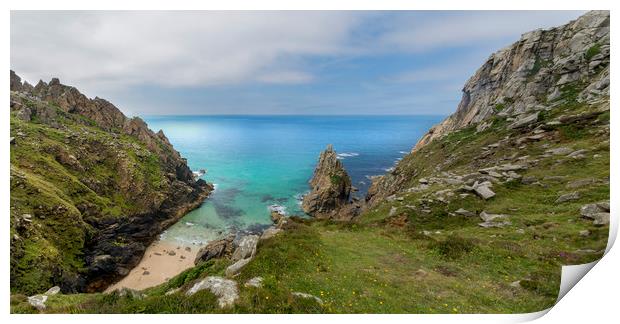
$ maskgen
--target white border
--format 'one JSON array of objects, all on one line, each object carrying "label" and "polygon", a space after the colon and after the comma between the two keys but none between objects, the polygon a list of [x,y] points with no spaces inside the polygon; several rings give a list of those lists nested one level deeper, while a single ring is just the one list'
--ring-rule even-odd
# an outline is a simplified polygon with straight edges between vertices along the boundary
[{"label": "white border", "polygon": [[[619,283],[617,270],[620,264],[619,249],[610,249],[617,232],[618,219],[616,211],[620,207],[617,203],[616,195],[613,189],[611,193],[612,217],[608,254],[563,298],[551,310],[532,314],[518,315],[305,315],[137,315],[130,316],[118,315],[93,315],[25,316],[9,315],[9,262],[4,262],[1,274],[4,289],[0,298],[2,316],[12,323],[43,321],[50,323],[60,322],[64,323],[79,322],[107,323],[112,320],[132,320],[162,323],[176,320],[217,323],[247,321],[272,324],[274,320],[316,323],[349,321],[361,323],[385,320],[402,323],[414,321],[437,323],[449,322],[470,323],[520,322],[534,319],[544,315],[538,322],[609,322],[616,317]],[[246,1],[234,0],[211,2],[196,0],[175,1],[155,0],[141,2],[122,0],[94,1],[62,0],[49,1],[36,0],[2,2],[1,23],[2,51],[0,55],[6,67],[10,65],[10,44],[9,40],[10,10],[109,9],[142,10],[146,9],[163,10],[191,9],[230,10],[267,9],[292,10],[386,10],[492,10],[579,10],[606,9],[612,11],[612,36],[618,33],[615,22],[615,14],[618,1],[588,0],[543,1],[539,0],[501,1],[473,0],[464,1],[454,0],[431,1],[379,0],[296,0],[276,0]],[[6,139],[9,135],[8,106],[1,120],[5,139],[0,142],[2,146],[2,166],[5,171],[0,173],[3,184],[0,205],[3,209],[2,240],[0,260],[9,260],[8,227],[9,185],[9,143]],[[5,68],[5,75],[0,82],[1,103],[9,104],[8,68]],[[611,132],[611,165],[618,165],[617,141],[616,132]],[[617,65],[612,65],[611,81],[614,85],[617,78]],[[617,183],[618,173],[611,169],[611,183]],[[611,113],[612,125],[618,125],[618,117]],[[612,57],[619,47],[612,41]],[[612,104],[614,100],[615,87],[612,87]]]}]

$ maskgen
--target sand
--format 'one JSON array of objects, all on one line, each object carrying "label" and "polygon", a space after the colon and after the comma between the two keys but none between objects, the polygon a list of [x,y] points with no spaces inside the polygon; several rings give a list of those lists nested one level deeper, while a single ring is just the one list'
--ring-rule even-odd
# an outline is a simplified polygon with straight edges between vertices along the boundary
[{"label": "sand", "polygon": [[122,288],[128,288],[140,290],[161,284],[185,270],[194,266],[193,262],[198,251],[199,247],[194,246],[188,247],[171,242],[165,241],[156,241],[148,247],[140,263],[125,277],[120,281],[109,287],[104,291],[109,292]]}]

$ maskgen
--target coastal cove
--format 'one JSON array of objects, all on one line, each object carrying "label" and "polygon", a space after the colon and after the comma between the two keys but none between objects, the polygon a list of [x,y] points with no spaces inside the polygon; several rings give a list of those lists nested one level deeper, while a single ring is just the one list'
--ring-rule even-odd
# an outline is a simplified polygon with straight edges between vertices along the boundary
[{"label": "coastal cove", "polygon": [[[176,149],[186,158],[189,166],[194,172],[203,169],[207,172],[199,177],[214,184],[216,189],[200,207],[190,212],[160,235],[159,239],[149,249],[138,266],[120,282],[110,288],[122,286],[133,288],[142,288],[160,283],[193,264],[193,256],[199,247],[232,231],[245,230],[259,230],[271,224],[269,207],[273,205],[282,206],[288,215],[303,215],[300,206],[300,197],[309,190],[308,181],[312,175],[318,154],[328,144],[333,144],[352,179],[353,186],[359,190],[352,195],[363,199],[373,176],[383,174],[411,150],[411,143],[415,143],[427,129],[442,120],[443,116],[151,116],[144,119],[152,130],[162,129]],[[164,252],[156,250],[161,246],[170,246],[174,251],[192,249],[189,257],[181,259],[181,253],[171,257]],[[173,259],[174,266],[169,266],[169,259]]]},{"label": "coastal cove", "polygon": [[411,149],[411,143],[416,142],[427,129],[441,120],[443,116],[160,116],[145,118],[150,128],[156,130],[162,129],[194,171],[203,169],[207,172],[201,177],[208,182],[214,183],[216,189],[202,206],[192,211],[164,233],[163,238],[175,240],[180,244],[202,244],[231,229],[250,229],[271,223],[268,206],[275,205],[283,206],[288,214],[303,214],[300,208],[300,197],[309,190],[308,181],[312,175],[318,154],[329,144],[333,144],[352,178],[353,185],[360,190],[353,195],[363,198],[371,182],[370,177],[383,174]]}]

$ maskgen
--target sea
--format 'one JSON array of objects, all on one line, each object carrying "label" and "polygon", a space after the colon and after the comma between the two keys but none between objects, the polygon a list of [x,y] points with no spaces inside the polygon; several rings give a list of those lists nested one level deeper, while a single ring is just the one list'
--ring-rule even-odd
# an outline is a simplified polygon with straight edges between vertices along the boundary
[{"label": "sea", "polygon": [[231,115],[169,116],[149,116],[144,119],[153,131],[162,129],[173,145],[187,161],[193,171],[206,170],[201,178],[215,185],[215,191],[200,207],[190,212],[161,235],[160,240],[172,241],[180,245],[201,245],[225,235],[231,231],[260,229],[270,224],[270,208],[278,208],[290,215],[305,216],[300,207],[301,197],[310,190],[308,182],[312,175],[320,153],[329,143],[333,145],[358,191],[353,194],[361,198],[365,195],[371,182],[370,177],[386,173],[406,154],[410,152],[417,141],[429,128],[442,120],[444,116],[275,116],[256,115],[248,116]]}]

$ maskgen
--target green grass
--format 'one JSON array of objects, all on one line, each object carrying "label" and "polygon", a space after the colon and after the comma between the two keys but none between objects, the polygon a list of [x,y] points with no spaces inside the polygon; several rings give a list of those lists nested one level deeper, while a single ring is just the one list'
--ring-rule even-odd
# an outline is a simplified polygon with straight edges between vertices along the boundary
[{"label": "green grass", "polygon": [[600,45],[601,44],[596,44],[592,46],[585,52],[584,56],[586,60],[590,61],[593,57],[601,52]]}]

